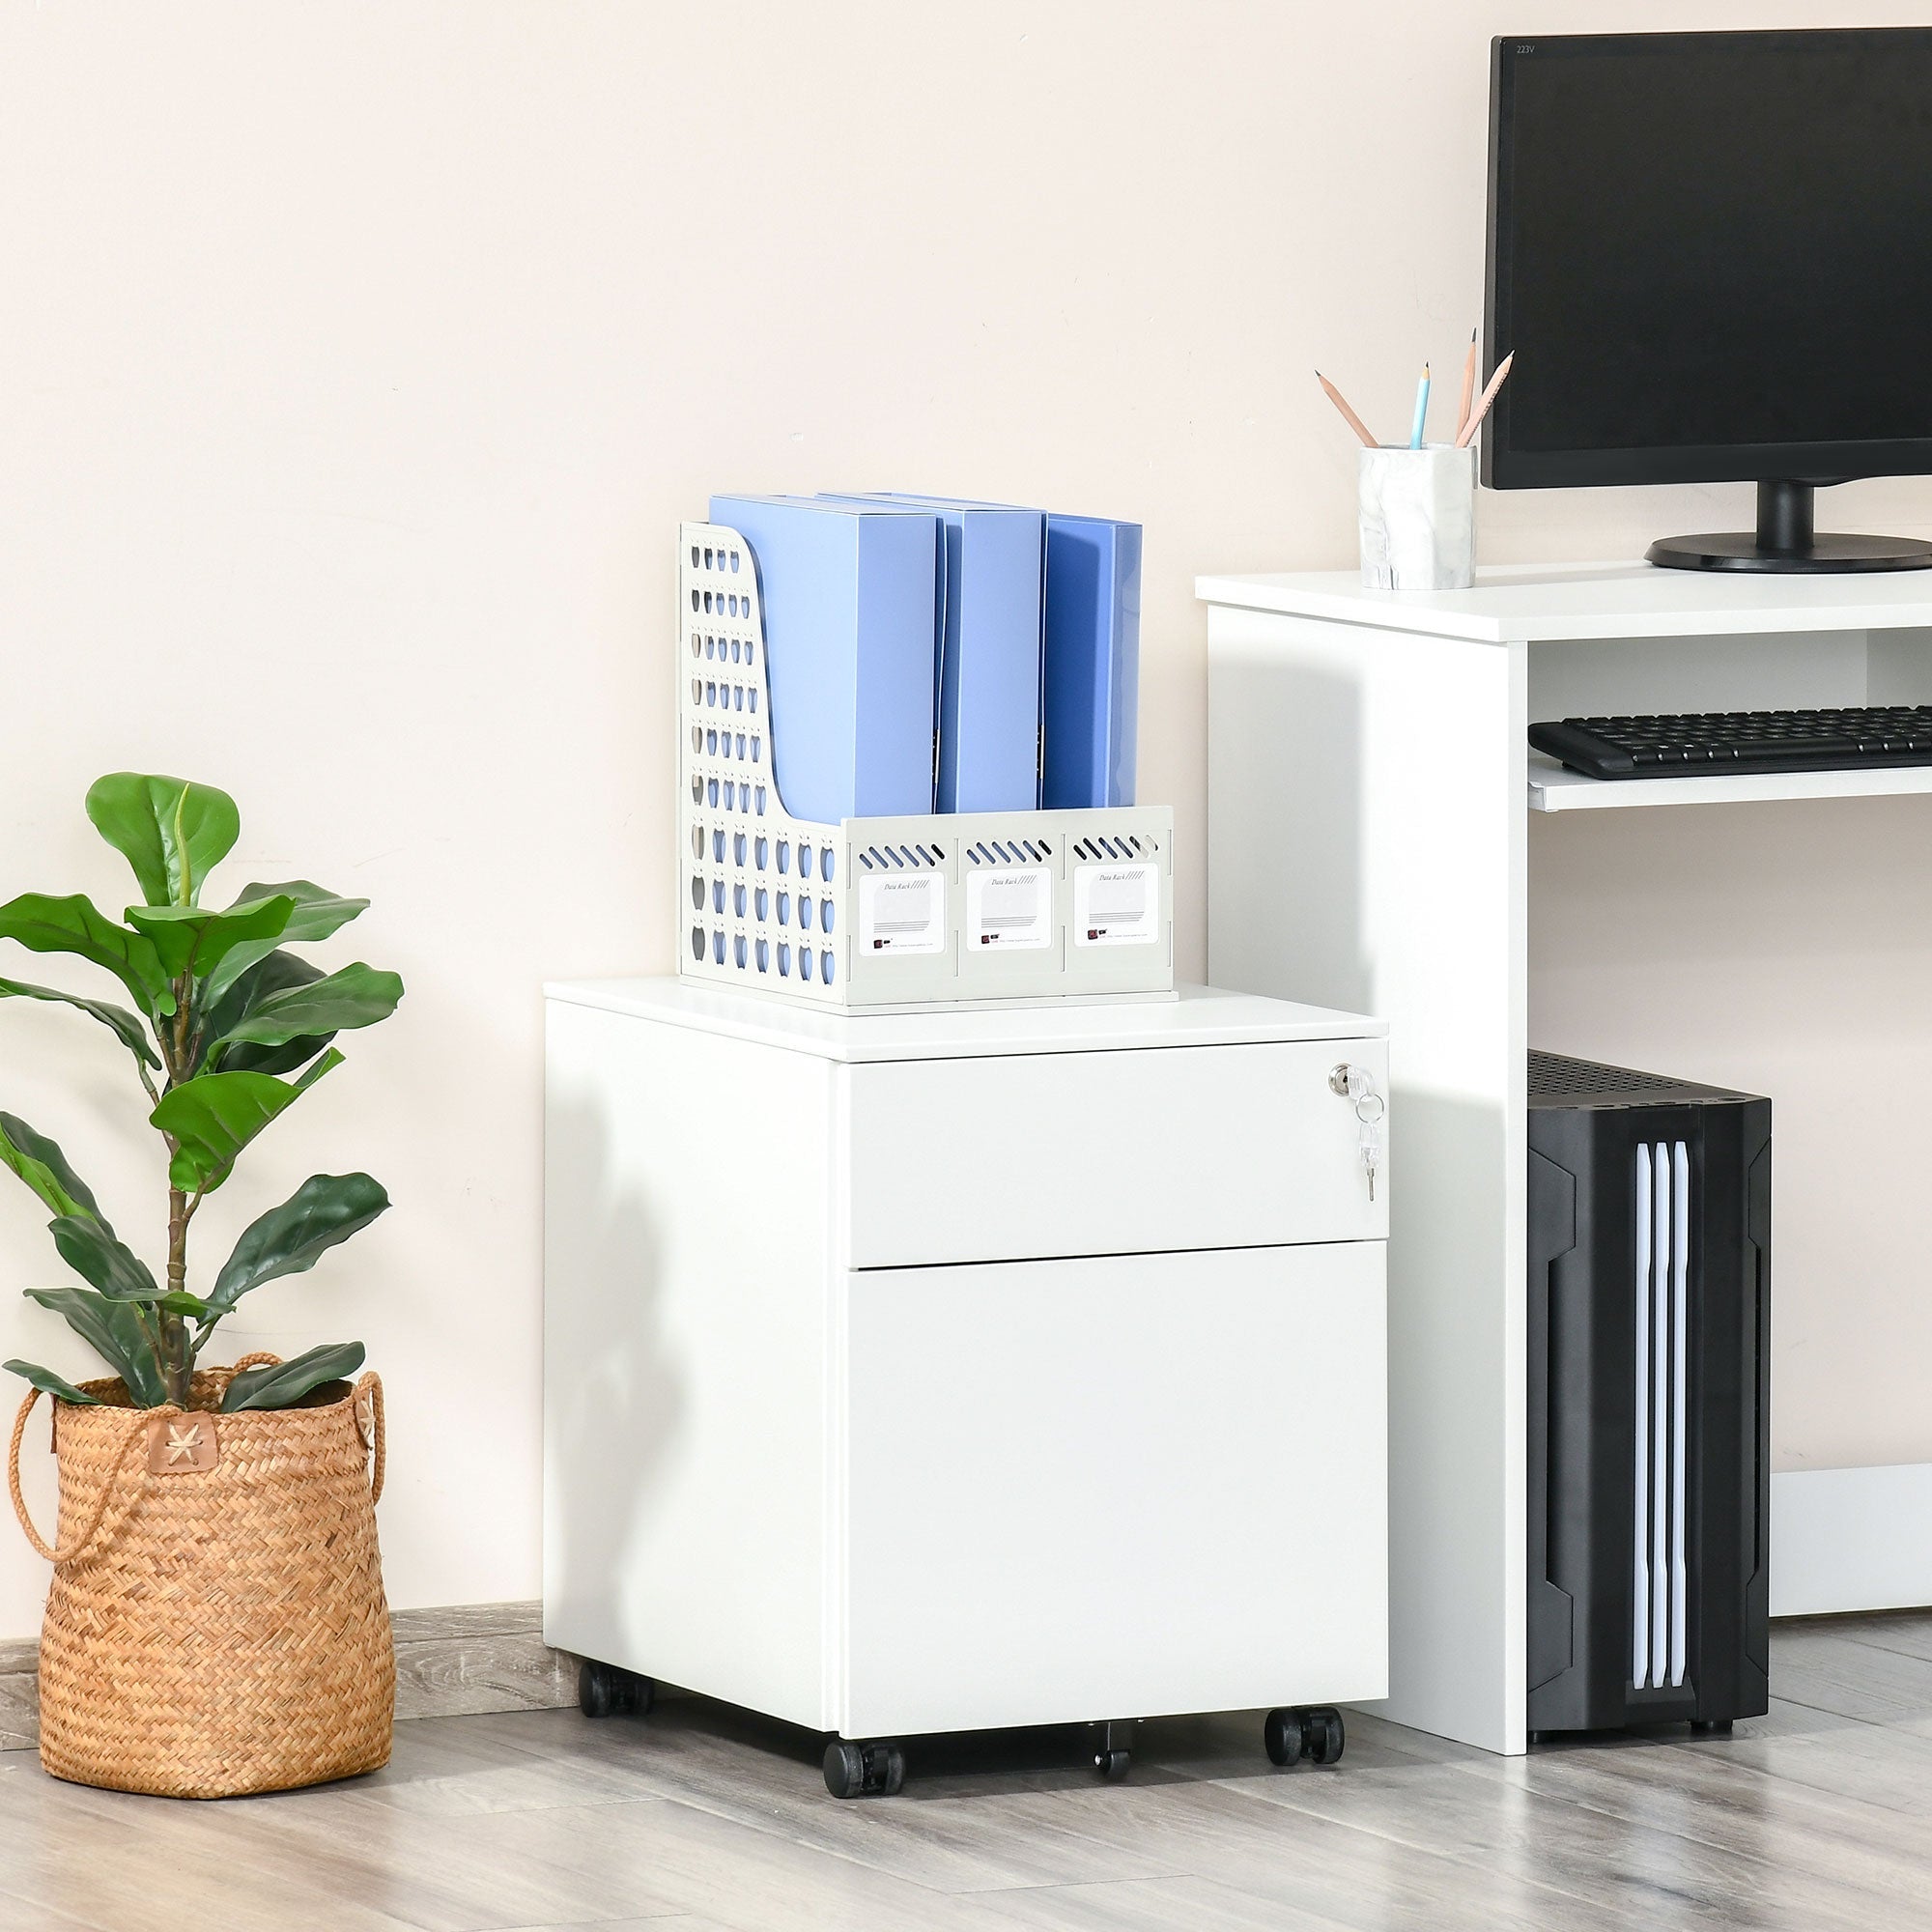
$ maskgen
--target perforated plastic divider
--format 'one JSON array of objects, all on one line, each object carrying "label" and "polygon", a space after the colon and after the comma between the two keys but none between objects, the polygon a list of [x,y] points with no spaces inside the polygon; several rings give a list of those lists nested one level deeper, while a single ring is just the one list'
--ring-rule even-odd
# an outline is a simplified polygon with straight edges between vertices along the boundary
[{"label": "perforated plastic divider", "polygon": [[724,526],[683,524],[679,554],[680,975],[837,1010],[1172,992],[1172,812],[1167,807],[851,818],[832,827],[794,819],[783,809],[775,776],[761,611],[753,557],[744,538]]}]

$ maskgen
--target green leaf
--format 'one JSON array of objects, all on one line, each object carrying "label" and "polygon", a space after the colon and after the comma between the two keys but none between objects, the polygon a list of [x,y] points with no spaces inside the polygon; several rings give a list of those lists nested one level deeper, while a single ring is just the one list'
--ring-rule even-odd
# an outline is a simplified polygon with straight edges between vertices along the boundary
[{"label": "green leaf", "polygon": [[309,881],[299,880],[276,883],[249,885],[236,903],[268,896],[288,896],[296,902],[296,910],[283,936],[290,941],[312,942],[327,938],[367,909],[369,902],[366,898],[343,896]]},{"label": "green leaf", "polygon": [[164,970],[173,978],[185,975],[203,980],[226,954],[244,942],[275,939],[284,931],[294,902],[284,896],[271,896],[224,911],[212,911],[190,906],[129,906],[126,913],[128,923],[153,940]]},{"label": "green leaf", "polygon": [[179,1149],[168,1169],[171,1185],[186,1190],[212,1191],[225,1180],[239,1152],[311,1085],[342,1062],[343,1055],[331,1048],[297,1082],[292,1084],[249,1070],[202,1074],[167,1092],[150,1117],[153,1125],[176,1139]]},{"label": "green leaf", "polygon": [[49,1226],[60,1256],[96,1289],[110,1300],[153,1302],[160,1297],[161,1291],[148,1267],[99,1221],[82,1216],[59,1216]]},{"label": "green leaf", "polygon": [[344,1176],[313,1175],[288,1201],[257,1219],[243,1234],[216,1280],[208,1307],[216,1318],[230,1313],[242,1294],[265,1282],[310,1269],[325,1252],[367,1226],[390,1206],[384,1189],[369,1176],[360,1173]]},{"label": "green leaf", "polygon": [[403,983],[397,975],[357,962],[306,984],[264,994],[215,1046],[249,1043],[278,1047],[297,1039],[373,1025],[392,1015],[404,993]]},{"label": "green leaf", "polygon": [[24,1291],[28,1298],[63,1316],[71,1330],[89,1344],[127,1385],[137,1406],[147,1407],[160,1406],[166,1400],[165,1384],[133,1303],[111,1301],[92,1291],[65,1285],[57,1288],[30,1288]]},{"label": "green leaf", "polygon": [[0,907],[0,938],[11,938],[36,952],[71,953],[114,973],[136,998],[144,1012],[170,1015],[177,1009],[168,978],[152,939],[106,919],[83,894],[59,897],[27,893]]},{"label": "green leaf", "polygon": [[[307,943],[326,939],[367,908],[368,899],[343,897],[309,881],[298,880],[273,884],[250,884],[236,904],[270,896],[290,896],[297,905],[279,939],[287,942]],[[255,941],[237,948],[211,973],[206,989],[209,1001],[218,1001],[243,973],[269,955],[272,949],[267,942]]]},{"label": "green leaf", "polygon": [[[323,978],[322,971],[292,952],[278,950],[270,952],[236,979],[226,993],[207,1009],[203,1029],[206,1039],[217,1045],[270,995],[316,983]],[[227,1070],[249,1070],[272,1075],[292,1072],[329,1046],[333,1034],[298,1037],[279,1046],[239,1045],[220,1051],[220,1063]],[[227,972],[226,960],[216,974]]]},{"label": "green leaf", "polygon": [[208,1304],[198,1297],[184,1291],[178,1291],[161,1295],[155,1305],[166,1313],[192,1318],[199,1321],[206,1321],[209,1313]]},{"label": "green leaf", "polygon": [[158,1070],[162,1063],[151,1048],[142,1020],[123,1008],[71,995],[58,990],[0,978],[0,998],[16,997],[68,1005],[87,1013],[110,1028],[144,1066]]},{"label": "green leaf", "polygon": [[53,1372],[43,1367],[17,1359],[10,1359],[0,1363],[0,1369],[21,1376],[34,1387],[49,1395],[78,1406],[99,1406],[99,1398],[85,1393]]},{"label": "green leaf", "polygon": [[362,1365],[366,1353],[360,1342],[318,1347],[278,1365],[266,1365],[242,1372],[230,1381],[221,1404],[221,1412],[288,1407],[323,1383],[350,1377]]},{"label": "green leaf", "polygon": [[112,1234],[90,1189],[73,1170],[57,1143],[40,1134],[16,1116],[0,1113],[0,1164],[10,1168],[58,1215],[91,1218]]},{"label": "green leaf", "polygon": [[130,862],[146,904],[190,906],[198,902],[200,886],[209,871],[234,847],[241,826],[235,800],[215,788],[163,776],[119,773],[99,778],[87,793],[86,813],[104,838]]},{"label": "green leaf", "polygon": [[303,1066],[330,1045],[334,1035],[301,1036],[279,1046],[240,1045],[222,1053],[220,1065],[224,1070],[243,1070],[275,1075],[287,1075]]}]

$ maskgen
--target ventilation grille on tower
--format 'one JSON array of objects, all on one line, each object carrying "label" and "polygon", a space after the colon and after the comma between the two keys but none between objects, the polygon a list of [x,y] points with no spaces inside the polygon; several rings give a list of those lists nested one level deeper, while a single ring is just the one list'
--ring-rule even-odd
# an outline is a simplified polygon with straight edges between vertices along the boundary
[{"label": "ventilation grille on tower", "polygon": [[1686,1503],[1690,1180],[1687,1143],[1640,1143],[1635,1154],[1635,1389],[1633,1635],[1632,1682],[1637,1689],[1677,1688],[1685,1683],[1688,1617]]},{"label": "ventilation grille on tower", "polygon": [[1678,1091],[1685,1082],[1634,1070],[1532,1050],[1528,1057],[1528,1092],[1531,1098],[1553,1097],[1600,1098],[1632,1094],[1650,1094]]}]

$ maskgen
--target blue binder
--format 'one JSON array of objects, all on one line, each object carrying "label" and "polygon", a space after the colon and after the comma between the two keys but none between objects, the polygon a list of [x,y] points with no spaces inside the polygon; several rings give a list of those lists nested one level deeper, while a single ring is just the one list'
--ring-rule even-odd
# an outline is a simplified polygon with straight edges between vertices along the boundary
[{"label": "blue binder", "polygon": [[953,566],[948,557],[945,526],[934,511],[880,495],[858,495],[820,491],[813,500],[884,514],[894,514],[923,519],[933,526],[938,561],[934,620],[933,695],[934,738],[932,756],[934,803],[925,810],[936,810],[940,753],[939,740],[945,656],[946,608],[949,589],[949,572]]},{"label": "blue binder", "polygon": [[935,520],[796,497],[714,496],[710,519],[738,530],[753,550],[763,610],[774,780],[787,813],[807,821],[831,824],[849,816],[919,813],[933,810],[935,653],[945,554],[943,533]]},{"label": "blue binder", "polygon": [[1053,513],[1047,519],[1043,761],[1041,805],[1054,810],[1133,805],[1136,792],[1138,680],[1141,588],[1142,530],[1140,525]]},{"label": "blue binder", "polygon": [[1142,527],[1137,524],[1048,513],[1046,541],[1040,805],[1049,809],[1087,809],[1133,805],[1136,796]]},{"label": "blue binder", "polygon": [[946,527],[947,589],[942,662],[937,810],[944,811],[1033,810],[1039,802],[1045,518],[1039,511],[892,492],[881,500],[936,511]]}]

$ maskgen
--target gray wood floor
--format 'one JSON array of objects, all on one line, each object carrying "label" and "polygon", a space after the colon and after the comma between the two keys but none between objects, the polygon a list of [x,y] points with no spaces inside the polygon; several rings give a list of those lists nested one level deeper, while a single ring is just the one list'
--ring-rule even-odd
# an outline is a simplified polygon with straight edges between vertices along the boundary
[{"label": "gray wood floor", "polygon": [[485,1932],[556,1926],[685,1932],[851,1928],[856,1932],[1296,1932],[1300,1928],[1601,1932],[1673,1927],[1932,1928],[1932,1614],[1780,1625],[1775,1637],[1775,1708],[1726,1740],[1568,1744],[1506,1762],[1366,1719],[1352,1719],[1343,1765],[1274,1772],[1261,1752],[1258,1716],[1144,1724],[1130,1778],[1103,1786],[1078,1761],[1079,1733],[1026,1733],[931,1744],[910,1754],[914,1776],[899,1799],[840,1804],[825,1796],[812,1739],[720,1707],[670,1697],[647,1719],[588,1720],[558,1709],[426,1719],[399,1726],[393,1764],[371,1777],[301,1793],[215,1804],[177,1804],[59,1785],[23,1751],[0,1757],[0,1926],[7,1932],[128,1932],[151,1925],[247,1932]]}]

